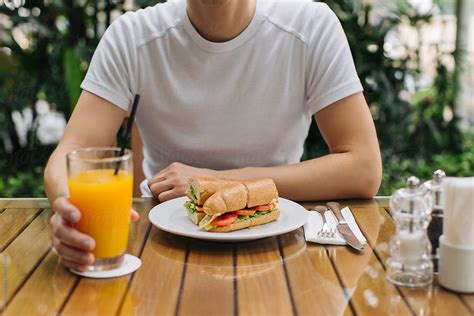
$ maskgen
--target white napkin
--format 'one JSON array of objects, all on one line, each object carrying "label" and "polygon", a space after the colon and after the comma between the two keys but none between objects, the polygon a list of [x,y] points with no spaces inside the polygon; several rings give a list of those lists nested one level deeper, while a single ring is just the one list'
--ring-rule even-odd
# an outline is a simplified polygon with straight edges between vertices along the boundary
[{"label": "white napkin", "polygon": [[140,183],[140,189],[142,196],[141,194],[142,199],[144,197],[153,197],[153,195],[149,188],[147,182],[147,178]]},{"label": "white napkin", "polygon": [[474,247],[474,177],[462,178],[457,178],[451,177],[445,179],[443,183],[444,213],[443,233],[446,239],[452,244],[460,246]]},{"label": "white napkin", "polygon": [[[304,227],[305,237],[306,241],[318,243],[323,244],[346,245],[347,243],[337,230],[337,220],[335,216],[332,211],[326,211],[324,215],[329,229],[332,229],[336,232],[334,237],[330,238],[318,236],[318,232],[322,229],[323,225],[323,219],[319,212],[309,211],[308,214],[308,220]],[[345,206],[341,211],[344,218],[353,232],[355,236],[362,244],[366,244],[366,239],[360,230],[349,208]]]}]

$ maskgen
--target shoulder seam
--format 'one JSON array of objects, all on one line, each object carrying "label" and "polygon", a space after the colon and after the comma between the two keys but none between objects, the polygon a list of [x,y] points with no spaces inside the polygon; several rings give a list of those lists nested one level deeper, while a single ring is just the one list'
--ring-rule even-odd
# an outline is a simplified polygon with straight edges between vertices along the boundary
[{"label": "shoulder seam", "polygon": [[267,21],[283,31],[291,34],[301,41],[306,46],[307,44],[306,39],[304,35],[298,32],[294,29],[284,26],[273,19],[266,15],[262,17],[266,18],[264,19]]},{"label": "shoulder seam", "polygon": [[163,37],[172,29],[178,27],[182,23],[182,19],[178,19],[174,24],[167,27],[164,31],[150,35],[150,36],[138,43],[136,47],[137,49],[143,46],[156,39]]}]

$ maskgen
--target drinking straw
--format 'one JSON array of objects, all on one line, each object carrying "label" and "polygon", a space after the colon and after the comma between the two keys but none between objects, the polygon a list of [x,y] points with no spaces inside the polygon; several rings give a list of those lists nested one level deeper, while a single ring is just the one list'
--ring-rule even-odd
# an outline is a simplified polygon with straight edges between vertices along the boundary
[{"label": "drinking straw", "polygon": [[[132,125],[134,121],[135,115],[138,105],[140,99],[140,95],[136,94],[134,98],[131,112],[127,125],[124,139],[123,140],[119,155],[120,158],[124,155],[126,147],[129,141],[131,134]],[[120,159],[117,163],[115,170],[114,175],[117,175],[120,167],[121,161]]]}]

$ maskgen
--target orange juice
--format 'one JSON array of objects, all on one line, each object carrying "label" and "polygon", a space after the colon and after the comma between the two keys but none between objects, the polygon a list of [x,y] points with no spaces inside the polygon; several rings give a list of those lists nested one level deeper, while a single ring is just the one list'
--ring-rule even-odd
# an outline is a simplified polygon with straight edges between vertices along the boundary
[{"label": "orange juice", "polygon": [[71,202],[81,211],[81,219],[76,225],[77,229],[95,239],[96,246],[93,253],[97,259],[104,258],[110,258],[118,256],[125,252],[128,240],[130,219],[130,213],[132,204],[133,176],[129,173],[121,170],[116,176],[113,169],[101,169],[97,170],[80,171],[69,177],[68,182]]}]

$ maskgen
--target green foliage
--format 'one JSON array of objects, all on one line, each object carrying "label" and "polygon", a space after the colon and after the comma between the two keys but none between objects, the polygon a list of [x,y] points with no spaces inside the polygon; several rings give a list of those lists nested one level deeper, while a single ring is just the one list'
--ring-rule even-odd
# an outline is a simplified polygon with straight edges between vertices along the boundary
[{"label": "green foliage", "polygon": [[469,177],[473,175],[474,165],[474,140],[472,137],[466,141],[461,154],[447,154],[445,153],[436,155],[429,160],[421,158],[407,158],[401,159],[397,157],[385,161],[384,166],[384,172],[382,181],[382,185],[379,191],[378,195],[391,195],[396,188],[404,187],[407,179],[410,175],[415,175],[423,180],[427,180],[431,179],[433,171],[437,169],[441,169],[445,171],[448,176]]},{"label": "green foliage", "polygon": [[43,170],[47,160],[54,148],[53,146],[44,146],[40,149],[24,149],[12,154],[4,156],[0,160],[0,198],[9,197],[44,197],[43,180]]},{"label": "green foliage", "polygon": [[43,166],[37,166],[32,170],[19,172],[13,175],[8,175],[2,174],[2,178],[0,178],[0,197],[3,198],[31,197],[44,197],[44,188],[42,179],[43,171]]},{"label": "green foliage", "polygon": [[[414,32],[420,34],[421,27],[432,20],[432,12],[422,15],[418,14],[404,1],[395,1],[392,6],[386,4],[384,16],[377,16],[377,12],[371,5],[359,0],[332,0],[326,2],[337,14],[346,33],[368,104],[374,119],[382,152],[384,158],[415,156],[419,158],[429,159],[443,150],[454,153],[459,153],[462,145],[462,135],[457,126],[458,122],[456,112],[450,121],[444,119],[443,113],[447,109],[452,111],[457,89],[454,72],[449,72],[443,61],[443,57],[450,56],[453,52],[441,52],[435,47],[438,53],[436,76],[432,87],[426,91],[418,90],[414,96],[406,82],[411,80],[416,88],[420,74],[420,55],[421,39],[418,47],[405,46],[406,54],[398,58],[391,57],[385,48],[386,38],[403,23],[412,27]],[[317,130],[314,126],[307,143],[307,157],[317,156],[321,154],[322,138],[317,136]]]},{"label": "green foliage", "polygon": [[81,61],[79,57],[75,54],[74,49],[68,48],[64,53],[63,57],[64,63],[64,78],[68,93],[70,97],[72,107],[78,102],[79,96],[81,92],[80,85],[81,81],[85,74],[80,65]]},{"label": "green foliage", "polygon": [[[12,113],[28,107],[33,109],[36,101],[40,99],[48,102],[51,107],[69,117],[81,91],[79,86],[83,78],[86,69],[103,31],[111,21],[111,14],[115,11],[123,13],[123,1],[80,1],[58,0],[53,1],[33,0],[21,2],[11,1],[0,4],[0,20],[10,22],[0,26],[0,181],[0,197],[43,196],[42,170],[52,149],[37,142],[34,128],[29,131],[26,144],[21,144],[12,119]],[[33,121],[38,113],[33,111]]]}]

